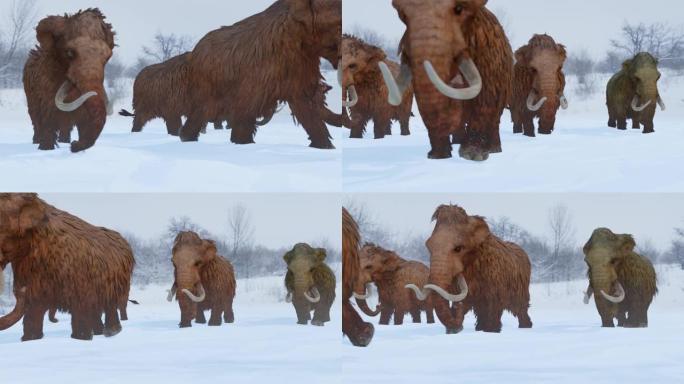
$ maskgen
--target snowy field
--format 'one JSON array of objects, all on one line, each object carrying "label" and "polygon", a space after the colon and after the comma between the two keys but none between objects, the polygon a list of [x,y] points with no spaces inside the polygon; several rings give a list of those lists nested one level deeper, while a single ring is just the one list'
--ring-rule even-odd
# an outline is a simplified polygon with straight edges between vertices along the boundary
[{"label": "snowy field", "polygon": [[[530,315],[534,324],[533,329],[518,329],[516,319],[506,313],[502,333],[490,334],[474,331],[474,317],[467,317],[464,331],[457,335],[446,335],[443,325],[411,324],[400,326],[377,326],[372,344],[367,348],[355,348],[345,339],[343,357],[344,382],[393,383],[580,383],[680,383],[684,374],[684,336],[681,331],[684,320],[684,270],[658,266],[659,291],[649,311],[649,329],[600,328],[600,318],[593,302],[589,306],[582,303],[583,292],[586,288],[586,281],[533,285]],[[377,317],[371,321],[377,324]]]},{"label": "snowy field", "polygon": [[575,76],[569,76],[566,92],[570,105],[569,110],[558,112],[555,130],[552,135],[530,138],[512,133],[512,124],[508,110],[504,111],[500,128],[503,153],[491,155],[485,163],[474,163],[458,157],[458,146],[454,146],[454,158],[445,160],[428,160],[429,143],[427,132],[414,103],[415,116],[411,121],[411,137],[398,136],[399,127],[394,123],[395,136],[381,140],[372,139],[372,124],[364,140],[344,138],[343,175],[345,192],[590,192],[668,192],[684,190],[684,178],[674,176],[672,171],[684,162],[684,77],[663,70],[663,78],[659,84],[661,95],[669,108],[664,112],[658,110],[655,120],[655,134],[645,135],[636,130],[619,131],[607,127],[608,114],[605,104],[605,85],[609,77],[605,75],[595,76],[595,94],[586,98],[576,95],[577,83]]},{"label": "snowy field", "polygon": [[[157,119],[149,122],[142,133],[131,134],[132,119],[115,114],[109,117],[102,134],[93,148],[78,154],[70,154],[69,145],[64,145],[53,151],[41,152],[31,142],[33,133],[23,90],[0,90],[0,165],[3,175],[0,187],[3,191],[70,192],[265,192],[307,191],[312,192],[332,192],[341,190],[341,128],[329,127],[336,150],[319,150],[308,147],[309,141],[303,127],[294,125],[289,109],[285,107],[268,125],[259,129],[255,138],[256,144],[240,146],[229,143],[230,131],[216,131],[210,126],[207,134],[201,136],[199,142],[182,144],[178,138],[167,135],[163,120]],[[341,109],[341,97],[335,73],[329,73],[326,77],[329,84],[335,87],[328,95],[329,108],[334,111]],[[131,110],[131,94],[116,102],[115,111],[125,108]],[[132,83],[125,92],[132,93]],[[78,134],[74,131],[72,141]]]},{"label": "snowy field", "polygon": [[23,343],[19,342],[22,332],[20,324],[0,333],[0,354],[4,356],[1,370],[2,382],[11,383],[161,383],[184,383],[208,380],[219,383],[264,383],[268,382],[289,383],[340,383],[341,319],[339,301],[335,302],[331,315],[332,320],[323,327],[297,325],[293,306],[284,302],[285,292],[282,276],[238,280],[238,291],[234,305],[236,323],[213,327],[194,323],[192,328],[179,329],[180,311],[176,302],[170,303],[165,300],[167,286],[150,286],[145,289],[133,289],[130,296],[139,301],[140,305],[129,305],[129,321],[123,323],[123,331],[113,338],[95,337],[92,342],[77,341],[70,338],[69,316],[61,313],[58,324],[45,323],[45,336],[42,340]]}]

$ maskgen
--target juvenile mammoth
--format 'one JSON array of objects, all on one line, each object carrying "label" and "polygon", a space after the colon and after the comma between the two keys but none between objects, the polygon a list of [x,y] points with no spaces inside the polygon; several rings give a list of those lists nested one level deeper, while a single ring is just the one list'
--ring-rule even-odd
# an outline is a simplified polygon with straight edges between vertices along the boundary
[{"label": "juvenile mammoth", "polygon": [[392,105],[400,105],[405,92],[412,84],[418,106],[429,135],[431,147],[428,157],[432,159],[451,158],[452,144],[460,144],[459,155],[463,158],[476,161],[486,160],[490,153],[497,153],[502,151],[499,133],[500,118],[510,99],[513,75],[513,55],[508,39],[496,16],[485,7],[487,0],[456,1],[452,0],[424,1],[415,0],[393,0],[393,4],[406,27],[406,31],[400,43],[401,59],[401,68],[398,76],[394,76],[386,65],[379,63],[389,90],[389,100]]},{"label": "juvenile mammoth", "polygon": [[[93,335],[114,336],[122,330],[117,308],[128,298],[134,261],[131,247],[117,232],[94,226],[68,213],[50,206],[34,194],[0,194],[0,247],[4,262],[12,264],[15,291],[25,286],[25,301],[23,310],[16,312],[17,316],[9,321],[4,320],[3,330],[23,319],[24,334],[21,341],[43,338],[43,322],[46,312],[52,308],[71,314],[72,338],[84,340],[92,339]],[[106,314],[104,325],[101,319],[102,313]]]},{"label": "juvenile mammoth", "polygon": [[380,324],[387,325],[393,315],[395,325],[401,325],[405,314],[410,314],[414,323],[421,323],[421,311],[425,311],[427,323],[434,323],[434,318],[431,298],[427,298],[423,301],[418,300],[414,293],[405,288],[410,285],[422,287],[428,283],[429,270],[423,263],[403,259],[393,252],[384,249],[373,244],[366,244],[361,248],[360,257],[361,267],[358,282],[360,291],[369,283],[373,282],[377,286],[379,298],[379,308],[371,312],[365,301],[365,296],[355,296],[358,305],[364,313],[370,316],[374,316],[380,313]]},{"label": "juvenile mammoth", "polygon": [[409,124],[413,102],[413,91],[410,85],[404,93],[401,102],[397,107],[387,103],[389,93],[378,65],[383,62],[394,76],[398,76],[400,65],[389,60],[381,48],[369,44],[356,37],[349,35],[343,35],[341,46],[341,61],[338,73],[343,90],[344,100],[343,105],[351,111],[351,138],[362,138],[367,124],[371,119],[374,124],[374,138],[379,139],[391,134],[392,119],[400,123],[402,135],[410,135]]},{"label": "juvenile mammoth", "polygon": [[514,133],[523,133],[527,136],[534,137],[535,133],[534,119],[539,117],[539,134],[551,134],[554,129],[556,114],[559,108],[567,109],[568,103],[564,94],[565,82],[565,76],[563,72],[563,66],[567,56],[564,46],[556,43],[551,36],[535,34],[530,40],[528,44],[520,48],[515,52],[516,62],[514,69],[514,81],[511,105],[511,114],[514,125]]},{"label": "juvenile mammoth", "polygon": [[[358,226],[356,222],[346,208],[342,208],[342,240],[343,268],[342,273],[343,281],[342,288],[343,292],[342,315],[343,334],[346,335],[354,346],[363,347],[369,345],[372,340],[374,332],[374,326],[370,323],[364,322],[352,305],[350,300],[354,292],[354,288],[360,272],[359,249],[360,236]],[[365,292],[356,292],[360,295],[365,295]]]},{"label": "juvenile mammoth", "polygon": [[648,327],[647,311],[657,291],[655,270],[650,260],[634,251],[635,241],[631,235],[623,234],[616,234],[606,228],[597,228],[583,248],[588,269],[589,284],[584,300],[587,305],[593,293],[596,306],[602,321],[602,327],[614,327],[613,319],[617,318],[618,326],[631,327]]},{"label": "juvenile mammoth", "polygon": [[[294,246],[292,250],[283,255],[287,266],[287,272],[285,278],[285,284],[287,291],[286,301],[292,303],[296,311],[298,323],[306,325],[311,320],[311,325],[322,326],[330,320],[330,310],[335,298],[335,287],[336,281],[334,273],[325,263],[326,251],[322,248],[313,248],[307,244],[299,243]],[[310,317],[313,310],[313,319]]]},{"label": "juvenile mammoth", "polygon": [[320,59],[325,58],[337,68],[339,45],[341,34],[341,0],[277,0],[267,9],[230,26],[223,27],[206,34],[195,47],[189,60],[191,92],[190,112],[180,134],[181,141],[197,141],[203,122],[224,117],[231,125],[231,142],[238,144],[253,144],[257,129],[256,120],[261,116],[265,116],[274,104],[286,102],[308,135],[312,147],[324,149],[334,148],[316,100],[321,75]]},{"label": "juvenile mammoth", "polygon": [[624,62],[621,70],[610,79],[607,86],[607,104],[609,116],[608,126],[614,128],[625,130],[627,126],[626,120],[631,118],[633,129],[639,129],[643,124],[645,133],[654,133],[654,125],[653,121],[657,103],[663,111],[667,108],[660,95],[657,83],[662,75],[658,70],[658,60],[648,53],[643,52],[638,54],[632,59]]},{"label": "juvenile mammoth", "polygon": [[111,57],[114,46],[114,33],[110,24],[106,23],[104,15],[97,9],[89,9],[72,15],[50,16],[40,21],[36,29],[39,46],[31,51],[24,67],[23,80],[29,113],[34,127],[34,143],[38,143],[41,150],[51,150],[55,148],[59,133],[59,142],[69,143],[72,128],[76,126],[79,138],[71,143],[71,152],[78,152],[93,147],[104,127],[107,115],[111,114],[111,107],[103,84],[105,66]]},{"label": "juvenile mammoth", "polygon": [[191,320],[202,324],[207,322],[203,311],[212,310],[208,326],[220,326],[223,322],[234,323],[233,302],[236,290],[236,282],[233,267],[229,261],[218,254],[215,243],[210,240],[201,239],[197,233],[190,231],[182,231],[177,234],[172,251],[172,261],[174,268],[174,282],[166,300],[171,301],[179,289],[182,294],[178,294],[177,298],[181,313],[181,320],[179,324],[180,328],[191,327]]},{"label": "juvenile mammoth", "polygon": [[432,218],[436,223],[432,234],[426,243],[430,256],[430,270],[429,283],[419,289],[413,288],[419,299],[426,299],[432,290],[433,303],[439,319],[445,326],[448,334],[460,332],[463,328],[463,320],[466,313],[472,309],[477,319],[475,330],[489,332],[500,332],[502,311],[507,310],[517,317],[520,328],[532,328],[532,323],[528,313],[530,296],[529,289],[531,266],[528,256],[518,245],[501,240],[491,232],[485,220],[478,216],[469,216],[463,208],[453,205],[441,205],[435,212]]}]

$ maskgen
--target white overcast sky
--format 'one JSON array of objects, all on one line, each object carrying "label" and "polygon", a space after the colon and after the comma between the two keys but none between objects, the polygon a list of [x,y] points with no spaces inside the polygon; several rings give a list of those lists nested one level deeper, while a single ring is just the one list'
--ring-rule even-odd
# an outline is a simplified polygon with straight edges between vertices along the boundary
[{"label": "white overcast sky", "polygon": [[119,231],[132,233],[144,238],[152,238],[163,233],[171,217],[189,216],[196,223],[216,234],[227,234],[229,210],[238,203],[245,206],[250,216],[256,243],[271,247],[288,247],[300,242],[313,242],[327,239],[339,249],[341,240],[341,196],[330,194],[258,194],[40,194],[41,198],[60,209],[67,211],[95,225],[107,227]]},{"label": "white overcast sky", "polygon": [[346,196],[345,205],[351,201],[362,204],[374,220],[398,236],[410,234],[429,234],[434,227],[430,220],[435,208],[441,204],[453,203],[461,206],[470,214],[493,218],[505,216],[532,233],[539,236],[548,236],[548,211],[559,203],[565,205],[571,215],[576,232],[576,242],[583,245],[596,227],[607,227],[618,233],[629,233],[635,235],[637,242],[649,239],[660,249],[666,249],[673,237],[675,227],[684,227],[684,194],[501,194],[397,194],[393,195],[371,194],[361,194]]},{"label": "white overcast sky", "polygon": [[[548,33],[558,41],[568,46],[570,52],[585,49],[595,58],[602,58],[609,48],[610,40],[618,37],[623,22],[640,23],[664,22],[678,28],[682,27],[682,15],[684,11],[684,2],[677,0],[576,0],[572,1],[548,0],[489,0],[487,7],[501,17],[502,21],[507,28],[514,49],[524,44],[536,33]],[[356,25],[375,30],[390,38],[398,40],[403,34],[405,27],[398,18],[391,0],[343,0],[344,30],[349,32]]]},{"label": "white overcast sky", "polygon": [[[149,45],[156,33],[161,32],[165,34],[190,35],[195,42],[210,31],[225,25],[231,25],[249,16],[262,11],[272,4],[274,0],[110,0],[37,0],[36,5],[40,19],[48,15],[60,15],[66,13],[72,13],[91,7],[99,7],[117,33],[116,42],[119,46],[114,51],[127,64],[134,63],[144,45]],[[11,0],[1,0],[0,13],[5,12]]]}]

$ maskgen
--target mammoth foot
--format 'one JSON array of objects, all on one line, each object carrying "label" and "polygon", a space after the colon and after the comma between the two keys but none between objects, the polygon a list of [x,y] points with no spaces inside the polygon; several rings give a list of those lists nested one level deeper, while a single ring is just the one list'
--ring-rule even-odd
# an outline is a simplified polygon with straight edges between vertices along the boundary
[{"label": "mammoth foot", "polygon": [[459,156],[464,159],[478,162],[485,161],[489,158],[489,153],[481,148],[472,146],[461,145],[459,149]]},{"label": "mammoth foot", "polygon": [[324,326],[324,322],[320,320],[312,320],[311,323],[311,325],[316,326]]},{"label": "mammoth foot", "polygon": [[71,338],[78,340],[89,341],[93,339],[93,334],[94,333],[90,332],[78,331],[80,332],[75,332],[71,334]]},{"label": "mammoth foot", "polygon": [[112,337],[118,334],[122,331],[122,326],[119,324],[112,326],[104,329],[104,336],[107,337]]},{"label": "mammoth foot", "polygon": [[488,151],[489,154],[502,153],[502,148],[500,144],[498,145],[492,146]]},{"label": "mammoth foot", "polygon": [[617,122],[618,121],[610,119],[612,120],[609,120],[607,124],[608,126],[608,127],[612,128],[616,128],[617,126]]},{"label": "mammoth foot", "polygon": [[208,321],[208,326],[220,326],[222,325],[222,321],[220,320],[210,319],[209,323]]},{"label": "mammoth foot", "polygon": [[452,158],[452,151],[450,146],[440,149],[435,149],[433,148],[428,154],[428,159],[439,160]]},{"label": "mammoth foot", "polygon": [[48,144],[40,143],[38,149],[41,150],[45,151],[50,150],[54,150],[56,146],[56,144],[52,143],[53,144]]},{"label": "mammoth foot", "polygon": [[457,326],[459,327],[451,328],[446,328],[446,334],[457,334],[464,330],[463,326]]},{"label": "mammoth foot", "polygon": [[187,328],[192,327],[191,323],[189,322],[185,323],[187,322],[182,322],[180,323],[179,324],[179,328]]},{"label": "mammoth foot", "polygon": [[655,130],[653,128],[647,129],[649,128],[645,128],[643,132],[641,133],[646,134],[655,133]]},{"label": "mammoth foot", "polygon": [[298,319],[297,324],[302,325],[308,325],[308,320],[299,320]]},{"label": "mammoth foot", "polygon": [[335,149],[335,147],[329,139],[328,140],[312,141],[309,147],[319,149]]},{"label": "mammoth foot", "polygon": [[43,335],[42,331],[41,333],[35,334],[24,334],[21,339],[22,342],[36,340],[42,339],[44,335]]}]

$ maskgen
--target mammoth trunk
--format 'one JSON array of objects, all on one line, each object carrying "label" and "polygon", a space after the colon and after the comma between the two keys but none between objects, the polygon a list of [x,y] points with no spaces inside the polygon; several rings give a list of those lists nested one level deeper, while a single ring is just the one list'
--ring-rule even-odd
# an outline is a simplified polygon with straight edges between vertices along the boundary
[{"label": "mammoth trunk", "polygon": [[466,298],[468,291],[467,283],[463,275],[458,275],[457,280],[459,288],[459,293],[448,292],[452,285],[452,278],[438,274],[433,274],[429,277],[430,284],[426,284],[423,288],[423,294],[433,290],[433,304],[438,317],[442,323],[446,328],[447,333],[459,333],[462,329],[462,319],[457,318],[452,308],[452,304],[457,305]]},{"label": "mammoth trunk", "polygon": [[353,295],[359,308],[365,314],[369,316],[377,316],[381,310],[380,305],[377,305],[374,311],[370,309],[367,303],[367,299],[369,295],[368,295],[365,287],[361,287],[361,289],[356,290],[364,292],[361,294],[354,291]]},{"label": "mammoth trunk", "polygon": [[560,89],[560,85],[558,81],[555,73],[540,76],[538,89],[532,89],[527,100],[527,108],[531,111],[537,113],[540,119],[539,123],[540,133],[550,133],[553,129],[555,123],[557,110],[563,105],[567,106],[567,102]]},{"label": "mammoth trunk", "polygon": [[[84,85],[80,87],[72,86],[70,91],[66,91],[70,84],[67,80],[56,94],[55,101],[58,108],[65,112],[75,113],[76,109],[85,111],[87,117],[83,118],[78,124],[78,131],[79,137],[78,141],[74,141],[71,146],[71,152],[77,152],[82,151],[93,146],[104,128],[108,112],[111,108],[107,95],[101,83],[97,83],[90,85]],[[64,102],[64,92],[68,92],[66,99],[70,99],[70,97],[78,97],[72,102]],[[80,89],[88,89],[85,92]]]},{"label": "mammoth trunk", "polygon": [[609,273],[604,273],[593,271],[592,270],[591,285],[594,294],[595,304],[602,320],[602,325],[605,327],[614,327],[613,318],[616,316],[618,307],[617,304],[624,299],[624,291],[618,281],[611,277]]},{"label": "mammoth trunk", "polygon": [[196,316],[198,304],[204,301],[206,294],[201,282],[194,282],[193,279],[184,279],[181,275],[180,278],[173,287],[177,287],[176,293],[181,313],[181,318],[180,327],[187,327],[191,326],[191,322]]}]

